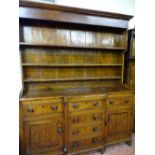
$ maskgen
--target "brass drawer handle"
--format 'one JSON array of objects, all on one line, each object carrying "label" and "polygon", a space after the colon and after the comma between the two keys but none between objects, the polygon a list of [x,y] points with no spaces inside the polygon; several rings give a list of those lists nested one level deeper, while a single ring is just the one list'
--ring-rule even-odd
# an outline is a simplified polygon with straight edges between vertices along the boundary
[{"label": "brass drawer handle", "polygon": [[98,129],[98,127],[93,127],[93,131],[96,132]]},{"label": "brass drawer handle", "polygon": [[79,146],[78,142],[73,142],[73,148],[75,148]]},{"label": "brass drawer handle", "polygon": [[73,123],[76,123],[80,120],[76,117],[73,118]]},{"label": "brass drawer handle", "polygon": [[59,134],[63,133],[63,128],[61,127],[60,126],[57,130],[58,135]]},{"label": "brass drawer handle", "polygon": [[94,101],[93,104],[94,106],[98,106],[100,104],[96,101]]},{"label": "brass drawer handle", "polygon": [[96,144],[97,143],[97,139],[95,138],[93,138],[92,141],[93,144]]},{"label": "brass drawer handle", "polygon": [[73,108],[76,109],[79,107],[78,104],[73,104]]},{"label": "brass drawer handle", "polygon": [[53,105],[52,108],[52,110],[57,111],[58,109],[59,108],[55,105]]},{"label": "brass drawer handle", "polygon": [[32,113],[34,112],[34,109],[32,107],[28,107],[27,112]]},{"label": "brass drawer handle", "polygon": [[78,133],[77,129],[76,131],[75,129],[73,132],[73,135],[77,135]]},{"label": "brass drawer handle", "polygon": [[93,118],[94,120],[98,119],[98,114],[94,114]]}]

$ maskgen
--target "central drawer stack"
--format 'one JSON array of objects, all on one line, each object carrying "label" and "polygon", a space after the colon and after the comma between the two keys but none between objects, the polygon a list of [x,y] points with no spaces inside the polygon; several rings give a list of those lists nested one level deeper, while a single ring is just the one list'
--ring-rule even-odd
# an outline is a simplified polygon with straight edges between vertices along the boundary
[{"label": "central drawer stack", "polygon": [[67,99],[68,103],[67,110],[68,110],[67,115],[68,113],[67,119],[68,117],[68,124],[67,128],[68,132],[67,139],[67,143],[68,151],[71,152],[75,152],[81,150],[89,149],[90,148],[88,147],[93,148],[92,146],[99,147],[103,147],[104,143],[104,125],[105,107],[105,103],[106,101],[105,96],[93,96],[89,97],[84,97]]}]

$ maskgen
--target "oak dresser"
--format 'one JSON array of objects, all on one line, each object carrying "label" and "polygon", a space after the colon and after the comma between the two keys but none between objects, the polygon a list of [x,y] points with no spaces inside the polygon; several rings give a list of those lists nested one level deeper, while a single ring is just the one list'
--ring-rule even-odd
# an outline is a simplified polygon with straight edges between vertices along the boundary
[{"label": "oak dresser", "polygon": [[61,6],[47,3],[40,2],[20,1],[19,13],[20,31],[20,49],[22,76],[22,89],[19,101],[20,105],[20,149],[21,155],[44,155],[79,154],[96,150],[103,152],[106,146],[114,143],[125,142],[131,143],[131,138],[133,122],[133,92],[129,89],[127,85],[123,84],[124,70],[124,55],[127,49],[127,35],[128,21],[133,17],[125,15],[113,13]]}]

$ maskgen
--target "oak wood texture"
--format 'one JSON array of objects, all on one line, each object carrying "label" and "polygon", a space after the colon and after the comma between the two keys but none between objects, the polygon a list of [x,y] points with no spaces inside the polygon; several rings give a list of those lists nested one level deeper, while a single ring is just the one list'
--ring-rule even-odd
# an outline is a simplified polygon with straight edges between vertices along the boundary
[{"label": "oak wood texture", "polygon": [[20,50],[23,88],[20,97],[20,145],[21,155],[45,155],[78,154],[95,150],[103,150],[108,145],[119,142],[131,140],[131,127],[133,124],[133,94],[127,85],[123,85],[124,73],[124,57],[127,47],[127,27],[130,16],[105,12],[82,9],[54,5],[47,3],[40,2],[20,1],[20,38],[19,46]]},{"label": "oak wood texture", "polygon": [[[128,31],[128,46],[127,51],[125,55],[125,67],[124,82],[127,83],[131,90],[133,90],[134,93],[135,91],[135,29],[132,29]],[[133,131],[135,131],[135,112],[134,113],[133,116]],[[134,105],[134,112],[135,111],[135,106]],[[134,102],[135,104],[135,101]]]},{"label": "oak wood texture", "polygon": [[19,10],[20,14],[20,18],[34,19],[45,20],[49,20],[63,22],[78,24],[82,24],[100,26],[108,26],[120,28],[127,28],[128,24],[128,20],[132,18],[132,16],[118,14],[106,12],[89,10],[85,9],[80,9],[62,6],[59,6],[52,4],[49,3],[47,4],[39,2],[37,4],[36,2],[24,1],[23,0],[20,2],[20,6]]},{"label": "oak wood texture", "polygon": [[127,83],[132,90],[135,91],[135,29],[132,29],[128,31],[128,46],[127,51],[125,55],[125,69],[126,67],[124,77],[124,82]]}]

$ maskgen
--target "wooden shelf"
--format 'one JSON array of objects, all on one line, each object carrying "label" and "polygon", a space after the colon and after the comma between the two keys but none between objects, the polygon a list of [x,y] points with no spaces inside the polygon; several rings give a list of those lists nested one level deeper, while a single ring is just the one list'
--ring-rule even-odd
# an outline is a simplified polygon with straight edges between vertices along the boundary
[{"label": "wooden shelf", "polygon": [[126,48],[118,47],[93,47],[79,46],[62,45],[55,45],[47,44],[33,43],[29,43],[21,42],[19,43],[20,47],[31,47],[42,48],[40,47],[47,48],[59,48],[74,49],[83,49],[98,50],[109,50],[124,51],[125,49]]},{"label": "wooden shelf", "polygon": [[64,78],[58,79],[26,79],[22,81],[26,82],[54,82],[59,81],[57,82],[64,81],[81,81],[85,80],[89,81],[94,80],[108,80],[117,79],[121,79],[121,76],[113,76],[109,77],[91,77],[85,78],[87,77],[83,78],[67,78],[69,79],[66,78],[62,79]]},{"label": "wooden shelf", "polygon": [[34,64],[36,63],[22,63],[22,66],[39,67],[119,67],[123,65],[121,64],[49,64],[47,63],[45,64],[41,63],[43,64],[38,63]]}]

